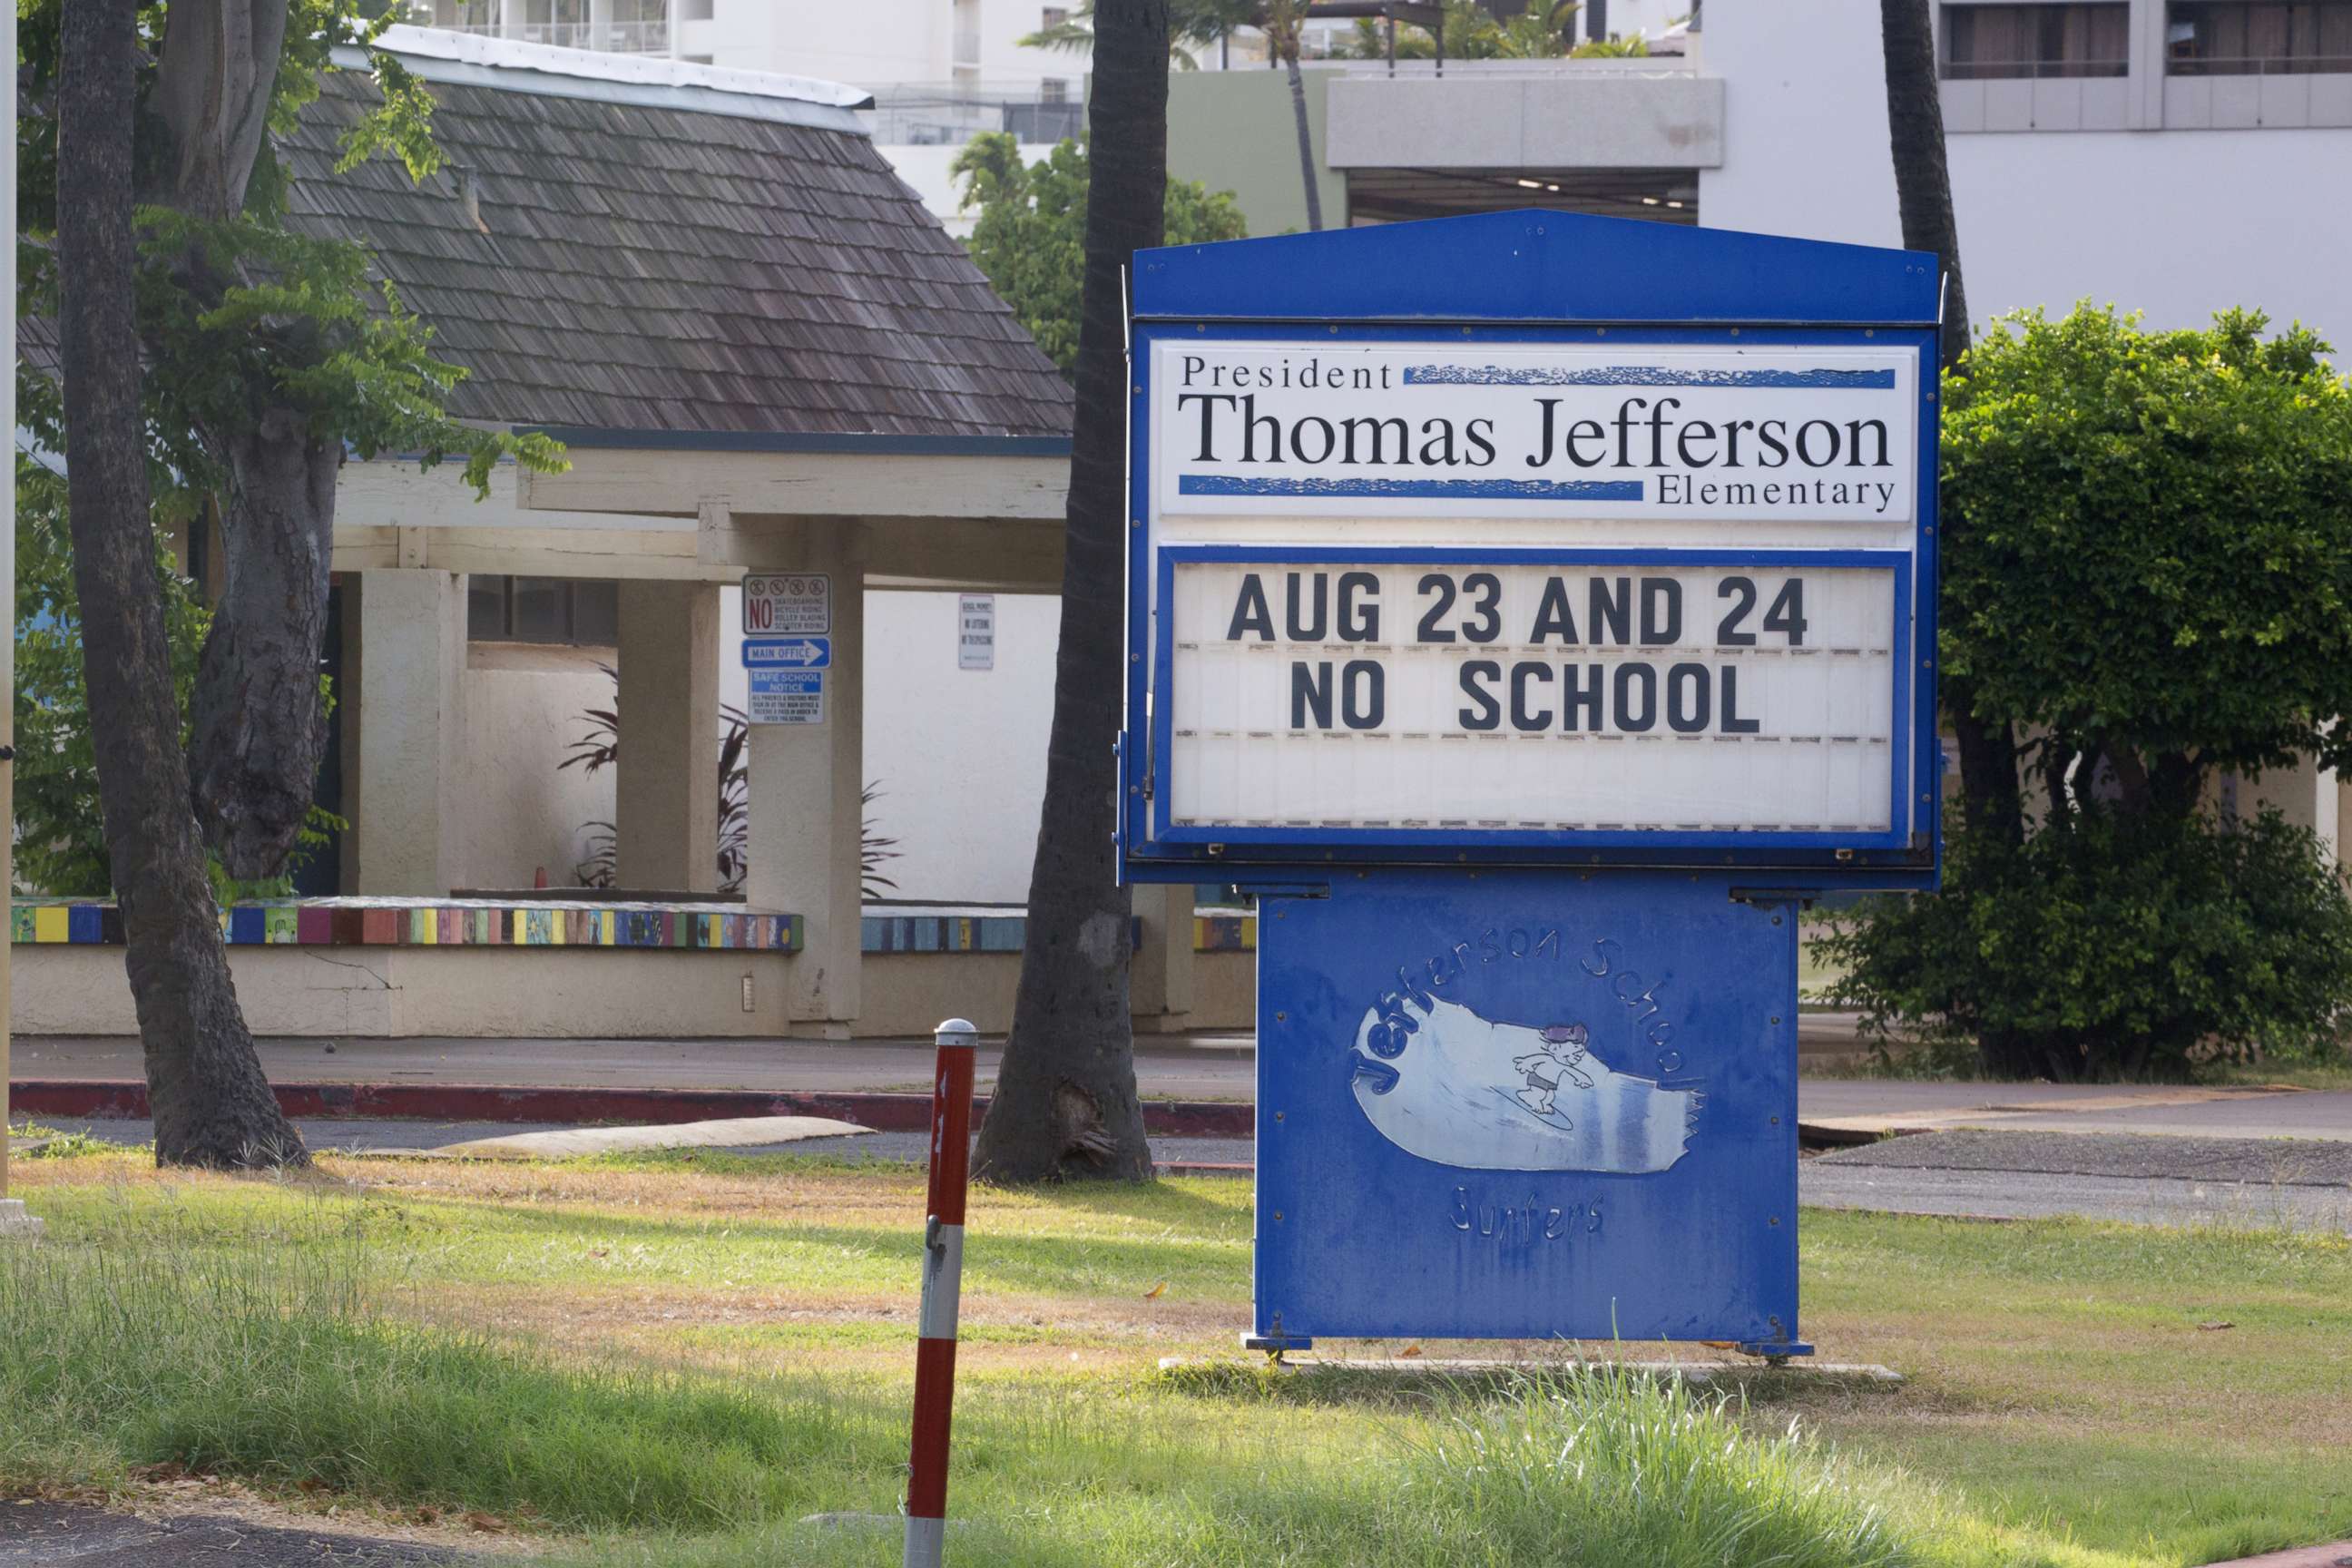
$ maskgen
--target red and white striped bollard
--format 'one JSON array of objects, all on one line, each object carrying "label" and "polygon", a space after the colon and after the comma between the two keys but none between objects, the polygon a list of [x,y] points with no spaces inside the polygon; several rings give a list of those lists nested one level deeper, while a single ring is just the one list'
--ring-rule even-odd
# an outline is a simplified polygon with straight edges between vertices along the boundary
[{"label": "red and white striped bollard", "polygon": [[939,1568],[942,1556],[954,1365],[962,1255],[977,1030],[969,1021],[953,1017],[934,1029],[938,1050],[929,1169],[925,1258],[920,1302],[904,1559],[905,1568]]}]

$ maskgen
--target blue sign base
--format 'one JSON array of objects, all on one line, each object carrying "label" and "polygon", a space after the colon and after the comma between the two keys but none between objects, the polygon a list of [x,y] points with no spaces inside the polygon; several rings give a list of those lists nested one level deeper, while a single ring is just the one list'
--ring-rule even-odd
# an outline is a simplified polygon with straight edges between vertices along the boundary
[{"label": "blue sign base", "polygon": [[1371,869],[1333,878],[1328,898],[1267,898],[1260,913],[1255,1343],[1297,1346],[1313,1337],[1732,1341],[1755,1354],[1805,1354],[1798,1331],[1796,1166],[1797,910],[1794,895],[1742,895],[1727,874]]}]

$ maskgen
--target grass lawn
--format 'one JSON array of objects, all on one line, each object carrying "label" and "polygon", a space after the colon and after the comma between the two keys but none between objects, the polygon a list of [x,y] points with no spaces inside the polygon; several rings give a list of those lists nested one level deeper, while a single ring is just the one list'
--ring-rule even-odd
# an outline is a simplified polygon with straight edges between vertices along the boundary
[{"label": "grass lawn", "polygon": [[[1825,1360],[1885,1362],[1911,1377],[1897,1390],[1758,1374],[1727,1407],[1637,1381],[1562,1375],[1474,1386],[1385,1377],[1273,1380],[1248,1367],[1162,1375],[1159,1356],[1231,1357],[1248,1303],[1248,1184],[1182,1178],[1143,1188],[974,1194],[966,1268],[950,1559],[971,1564],[2180,1564],[2352,1534],[2352,1243],[2262,1231],[2171,1231],[2070,1222],[1989,1225],[1809,1212],[1803,1221],[1807,1332]],[[49,1223],[49,1242],[0,1252],[0,1483],[63,1489],[121,1486],[134,1468],[168,1461],[242,1477],[289,1498],[488,1510],[569,1563],[704,1564],[895,1563],[896,1542],[797,1525],[811,1511],[894,1510],[902,1480],[922,1182],[908,1171],[709,1154],[539,1164],[323,1161],[320,1177],[293,1183],[152,1173],[137,1156],[98,1154],[16,1163],[16,1193]]]}]

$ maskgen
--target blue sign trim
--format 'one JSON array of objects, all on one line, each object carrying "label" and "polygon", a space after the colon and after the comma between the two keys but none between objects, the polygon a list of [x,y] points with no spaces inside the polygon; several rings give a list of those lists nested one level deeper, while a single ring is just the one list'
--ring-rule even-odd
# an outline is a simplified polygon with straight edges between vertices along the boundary
[{"label": "blue sign trim", "polygon": [[[1152,825],[1154,841],[1164,844],[1328,847],[1402,846],[1507,847],[1563,850],[1637,847],[1663,844],[1683,848],[1896,849],[1908,846],[1912,817],[1906,806],[1911,772],[1906,743],[1910,723],[1911,618],[1904,613],[1909,555],[1901,551],[1683,550],[1400,547],[1354,549],[1215,544],[1160,546],[1155,602],[1169,604],[1175,568],[1179,563],[1262,562],[1308,564],[1402,564],[1423,563],[1646,566],[1664,570],[1696,567],[1860,568],[1887,572],[1895,613],[1888,830],[1878,832],[1795,832],[1745,830],[1539,830],[1536,829],[1263,827],[1233,825],[1178,826],[1171,821],[1172,703],[1158,702],[1153,707]],[[1155,637],[1150,684],[1156,693],[1171,689],[1174,628],[1163,616]]]},{"label": "blue sign trim", "polygon": [[1934,326],[1940,314],[1940,269],[1935,254],[1535,209],[1523,209],[1434,220],[1138,251],[1133,274],[1133,309],[1138,320],[1413,321],[1425,334],[1431,322],[1472,320],[1562,322]]},{"label": "blue sign trim", "polygon": [[1640,500],[1644,498],[1644,481],[1508,479],[1441,480],[1377,479],[1280,479],[1189,474],[1177,477],[1180,494],[1226,497],[1334,497],[1551,500]]}]

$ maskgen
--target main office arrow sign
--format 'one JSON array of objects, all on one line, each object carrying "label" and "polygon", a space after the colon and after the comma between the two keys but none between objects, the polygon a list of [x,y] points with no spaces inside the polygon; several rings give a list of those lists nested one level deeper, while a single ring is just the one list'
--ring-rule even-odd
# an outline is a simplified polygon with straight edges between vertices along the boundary
[{"label": "main office arrow sign", "polygon": [[747,637],[742,644],[742,665],[748,669],[776,668],[816,669],[829,668],[831,650],[829,637]]}]

